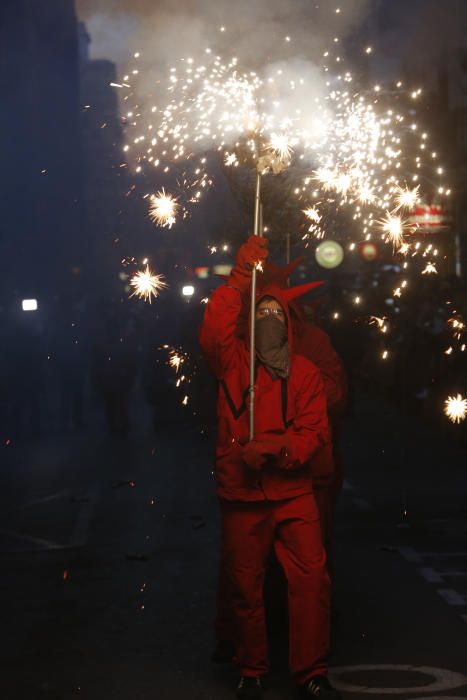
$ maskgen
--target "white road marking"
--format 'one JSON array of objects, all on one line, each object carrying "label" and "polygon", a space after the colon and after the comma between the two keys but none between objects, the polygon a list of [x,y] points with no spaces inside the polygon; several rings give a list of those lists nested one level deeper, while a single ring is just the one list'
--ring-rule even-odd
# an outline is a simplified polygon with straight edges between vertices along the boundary
[{"label": "white road marking", "polygon": [[422,557],[420,555],[417,551],[410,547],[403,546],[398,548],[401,555],[408,561],[421,564],[423,563]]},{"label": "white road marking", "polygon": [[[363,665],[340,667],[330,669],[330,675],[334,684],[338,690],[345,691],[351,693],[365,693],[377,695],[381,695],[396,694],[396,695],[426,692],[438,692],[452,689],[467,685],[467,677],[462,674],[448,670],[431,667],[406,665],[380,664],[382,665]],[[366,686],[356,685],[340,680],[340,675],[354,672],[371,671],[386,671],[417,673],[431,676],[434,680],[423,686],[381,688],[372,686]]]},{"label": "white road marking", "polygon": [[73,494],[76,491],[72,489],[67,489],[30,501],[19,505],[18,509],[28,508],[37,505],[48,502],[53,500],[57,500],[63,497]]},{"label": "white road marking", "polygon": [[466,598],[462,596],[456,591],[452,589],[437,589],[438,594],[451,606],[466,606],[467,602]]},{"label": "white road marking", "polygon": [[[1,529],[0,533],[12,538],[19,540],[23,540],[27,542],[31,543],[35,545],[35,549],[38,548],[42,550],[49,550],[62,549],[63,545],[52,541],[26,534],[18,533],[12,530]],[[17,549],[12,551],[18,551]],[[11,551],[10,549],[5,551]]]},{"label": "white road marking", "polygon": [[442,577],[438,572],[431,568],[427,567],[422,568],[418,569],[418,573],[428,582],[433,583],[445,583]]}]

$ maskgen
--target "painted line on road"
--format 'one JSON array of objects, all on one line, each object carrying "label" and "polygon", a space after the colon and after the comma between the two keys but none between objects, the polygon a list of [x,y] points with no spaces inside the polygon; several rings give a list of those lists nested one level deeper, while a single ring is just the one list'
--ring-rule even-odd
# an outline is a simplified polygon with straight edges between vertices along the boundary
[{"label": "painted line on road", "polygon": [[418,552],[414,548],[403,546],[398,548],[401,555],[408,561],[415,563],[422,564],[423,562],[422,558]]},{"label": "painted line on road", "polygon": [[[448,670],[431,667],[409,665],[378,664],[374,665],[361,665],[330,668],[330,675],[337,689],[343,691],[351,693],[364,693],[376,695],[401,694],[408,695],[412,693],[439,692],[467,685],[467,677],[460,673]],[[402,687],[378,687],[354,684],[340,679],[341,674],[349,675],[353,672],[360,673],[364,671],[381,671],[386,673],[388,671],[413,673],[431,676],[433,680],[422,686]]]},{"label": "painted line on road", "polygon": [[431,583],[445,583],[442,577],[438,572],[433,569],[428,567],[418,569],[418,573],[428,582]]},{"label": "painted line on road", "polygon": [[18,509],[22,509],[45,503],[65,497],[69,496],[76,491],[73,489],[67,489],[27,502],[18,506]]},{"label": "painted line on road", "polygon": [[467,606],[467,601],[464,596],[462,596],[456,591],[452,589],[437,589],[438,594],[451,606]]},{"label": "painted line on road", "polygon": [[[1,529],[0,533],[18,540],[22,540],[33,544],[37,547],[42,550],[55,550],[64,548],[64,545],[51,541],[41,538],[36,537],[31,535],[20,533],[15,532],[17,531]],[[3,550],[6,551],[12,551],[10,550]],[[19,551],[15,549],[14,551]]]}]

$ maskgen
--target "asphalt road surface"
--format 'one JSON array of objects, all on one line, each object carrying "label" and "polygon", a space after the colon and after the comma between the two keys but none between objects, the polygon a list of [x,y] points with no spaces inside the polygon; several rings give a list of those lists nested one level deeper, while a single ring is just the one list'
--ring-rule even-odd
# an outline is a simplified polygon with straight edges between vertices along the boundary
[{"label": "asphalt road surface", "polygon": [[[0,542],[2,553],[1,599],[3,642],[0,700],[222,700],[234,697],[235,669],[210,664],[219,536],[218,516],[212,472],[213,439],[184,424],[156,435],[143,426],[128,439],[107,438],[98,432],[21,446],[2,446]],[[465,447],[447,435],[439,439],[423,423],[407,419],[372,399],[360,400],[346,423],[343,442],[347,472],[338,515],[336,539],[332,674],[345,699],[377,698],[467,698],[467,463]],[[278,644],[266,697],[277,700],[295,697],[285,657]]]}]

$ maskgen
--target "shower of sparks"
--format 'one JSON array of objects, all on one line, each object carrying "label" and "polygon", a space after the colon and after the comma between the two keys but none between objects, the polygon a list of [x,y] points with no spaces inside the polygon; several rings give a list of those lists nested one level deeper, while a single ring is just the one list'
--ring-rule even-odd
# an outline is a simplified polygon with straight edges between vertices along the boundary
[{"label": "shower of sparks", "polygon": [[404,241],[404,234],[409,233],[412,229],[411,224],[407,221],[398,216],[394,215],[394,213],[386,212],[386,218],[377,222],[380,229],[386,236],[387,240],[391,242],[395,248],[402,245]]},{"label": "shower of sparks", "polygon": [[181,365],[185,360],[184,356],[177,351],[177,350],[172,348],[169,352],[169,365],[178,373]]},{"label": "shower of sparks", "polygon": [[463,332],[466,326],[464,322],[459,318],[450,318],[448,321],[452,328],[455,336],[456,338],[460,339]]},{"label": "shower of sparks", "polygon": [[457,396],[452,396],[447,398],[445,402],[445,406],[444,411],[445,415],[454,423],[459,423],[464,420],[467,414],[467,398],[462,397],[461,394],[457,394]]},{"label": "shower of sparks", "polygon": [[[422,274],[437,274],[435,261],[440,251],[420,241],[406,241],[404,236],[417,232],[417,226],[409,217],[417,203],[433,196],[440,202],[452,192],[444,181],[445,171],[435,151],[428,147],[429,136],[414,120],[411,101],[420,98],[421,88],[406,89],[400,81],[388,90],[382,85],[360,90],[349,72],[342,66],[337,37],[332,48],[323,54],[322,81],[316,90],[316,74],[299,74],[285,62],[283,67],[263,73],[242,70],[236,58],[224,58],[207,49],[203,62],[187,57],[181,58],[170,70],[166,80],[145,75],[143,83],[156,85],[153,95],[138,96],[140,66],[118,81],[120,95],[126,104],[124,161],[121,165],[137,176],[148,177],[155,170],[171,179],[166,186],[176,192],[176,197],[162,190],[151,196],[149,216],[157,225],[170,228],[182,217],[189,215],[189,204],[197,204],[214,182],[209,172],[214,155],[235,173],[242,166],[276,174],[288,171],[281,184],[288,188],[289,179],[296,204],[308,220],[300,232],[303,240],[322,237],[343,228],[346,249],[357,250],[357,243],[381,238],[399,254],[407,257],[400,263],[405,275],[410,273],[411,258],[417,255],[427,259]],[[406,289],[407,280],[397,280],[393,295],[399,298]],[[383,334],[388,327],[384,320],[372,317]],[[339,71],[332,72],[331,61],[339,64]],[[211,254],[221,247],[210,246]]]},{"label": "shower of sparks", "polygon": [[438,272],[434,263],[428,262],[424,270],[422,270],[421,274],[438,274]]},{"label": "shower of sparks", "polygon": [[149,212],[149,216],[158,226],[171,228],[175,224],[177,211],[179,209],[179,205],[174,197],[170,194],[167,194],[163,188],[162,190],[151,196],[151,202]]},{"label": "shower of sparks", "polygon": [[310,207],[310,208],[303,210],[303,212],[308,219],[314,223],[318,225],[321,220],[321,216],[318,210],[314,207]]},{"label": "shower of sparks", "polygon": [[[294,191],[301,210],[311,209],[308,198],[322,201],[321,222],[307,232],[321,238],[327,230],[327,219],[346,207],[360,233],[359,240],[370,240],[377,230],[377,219],[386,216],[383,230],[388,243],[401,243],[406,227],[399,225],[395,212],[404,208],[409,212],[421,197],[420,191],[426,183],[434,182],[437,197],[451,192],[443,181],[445,171],[436,160],[436,152],[427,149],[429,135],[414,122],[406,100],[420,97],[419,87],[408,91],[400,82],[388,91],[381,84],[369,90],[359,90],[351,74],[340,65],[339,74],[330,72],[330,60],[341,62],[337,36],[335,45],[323,54],[320,89],[316,90],[316,75],[298,71],[285,62],[283,67],[263,73],[243,70],[236,58],[226,58],[207,48],[203,61],[184,56],[170,68],[167,78],[144,76],[139,62],[118,82],[125,105],[124,119],[126,134],[123,167],[144,178],[155,170],[177,182],[177,200],[162,191],[151,198],[151,218],[160,225],[170,227],[176,223],[178,206],[184,217],[189,214],[189,204],[197,204],[214,182],[208,172],[215,152],[227,167],[265,165],[261,171],[276,174],[299,165],[303,176],[297,173],[302,182]],[[137,95],[142,81],[156,86],[153,93]]]},{"label": "shower of sparks", "polygon": [[289,161],[293,152],[293,148],[288,136],[282,133],[283,134],[272,133],[270,137],[269,148],[280,160],[284,162]]},{"label": "shower of sparks", "polygon": [[379,318],[381,317],[371,316],[369,321],[370,325],[377,325],[379,330],[384,334],[387,330],[387,323],[386,325],[387,318],[385,317]]},{"label": "shower of sparks", "polygon": [[224,162],[226,166],[232,166],[232,165],[236,166],[238,165],[238,161],[237,157],[235,153],[226,153],[225,156]]},{"label": "shower of sparks", "polygon": [[376,199],[376,195],[373,187],[364,181],[358,188],[356,193],[358,201],[363,205],[372,204]]},{"label": "shower of sparks", "polygon": [[396,211],[405,208],[409,210],[413,209],[419,200],[419,185],[413,189],[409,189],[408,187],[402,187],[398,186],[395,191]]},{"label": "shower of sparks", "polygon": [[130,297],[137,296],[150,303],[151,303],[152,297],[156,298],[161,290],[168,286],[164,279],[164,276],[160,274],[156,275],[150,270],[147,264],[144,271],[138,271],[130,281],[130,285],[135,288]]},{"label": "shower of sparks", "polygon": [[410,245],[407,243],[403,243],[397,252],[398,253],[405,256],[406,255],[407,255],[410,249]]}]

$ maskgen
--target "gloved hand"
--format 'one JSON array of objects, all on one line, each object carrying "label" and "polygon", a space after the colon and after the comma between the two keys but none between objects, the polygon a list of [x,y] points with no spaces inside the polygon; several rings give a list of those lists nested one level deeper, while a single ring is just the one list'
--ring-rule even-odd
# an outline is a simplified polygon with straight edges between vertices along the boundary
[{"label": "gloved hand", "polygon": [[260,471],[267,461],[267,457],[259,451],[259,444],[254,439],[246,444],[243,448],[242,456],[245,463],[252,469],[256,471]]},{"label": "gloved hand", "polygon": [[237,254],[236,263],[230,274],[227,283],[241,291],[245,291],[249,286],[253,268],[260,262],[263,263],[268,255],[268,241],[265,237],[259,236],[250,236],[246,242],[241,246]]},{"label": "gloved hand", "polygon": [[251,468],[259,470],[269,461],[279,468],[286,468],[290,460],[290,454],[289,439],[287,434],[267,434],[269,435],[260,436],[246,444],[243,450],[243,459]]}]

